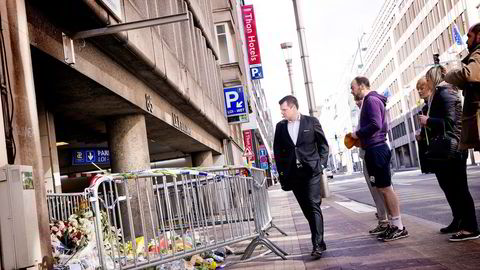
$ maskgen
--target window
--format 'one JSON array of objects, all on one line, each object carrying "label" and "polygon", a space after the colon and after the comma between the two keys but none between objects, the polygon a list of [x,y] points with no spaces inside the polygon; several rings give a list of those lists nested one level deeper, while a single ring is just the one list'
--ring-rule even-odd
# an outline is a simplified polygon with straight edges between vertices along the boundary
[{"label": "window", "polygon": [[452,9],[452,4],[451,0],[445,0],[446,5],[447,9],[447,13],[448,12]]},{"label": "window", "polygon": [[220,63],[223,64],[234,62],[236,61],[235,58],[234,50],[232,42],[232,38],[230,32],[229,27],[227,23],[223,23],[221,24],[217,24],[216,27],[216,32],[218,44],[220,55]]}]

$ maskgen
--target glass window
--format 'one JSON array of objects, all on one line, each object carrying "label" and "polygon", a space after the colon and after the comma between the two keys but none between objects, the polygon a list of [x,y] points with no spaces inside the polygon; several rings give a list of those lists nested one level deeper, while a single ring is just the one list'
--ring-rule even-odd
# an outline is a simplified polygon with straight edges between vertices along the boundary
[{"label": "glass window", "polygon": [[447,11],[448,13],[452,8],[452,4],[451,0],[445,0]]},{"label": "glass window", "polygon": [[437,4],[432,11],[434,24],[437,25],[438,25],[439,21],[438,10],[438,2]]},{"label": "glass window", "polygon": [[218,44],[220,55],[220,63],[223,64],[230,63],[235,61],[235,57],[234,48],[232,43],[232,39],[229,28],[227,23],[224,23],[216,25],[216,31]]},{"label": "glass window", "polygon": [[441,18],[445,17],[446,13],[445,4],[444,6],[444,1],[442,0],[440,0],[438,4],[440,9],[440,18]]}]

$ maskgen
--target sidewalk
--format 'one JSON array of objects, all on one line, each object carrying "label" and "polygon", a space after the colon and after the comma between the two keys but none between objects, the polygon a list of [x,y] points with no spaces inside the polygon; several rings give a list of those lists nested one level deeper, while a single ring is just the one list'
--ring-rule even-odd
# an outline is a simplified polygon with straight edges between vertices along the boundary
[{"label": "sidewalk", "polygon": [[[453,243],[448,241],[448,235],[442,235],[437,232],[443,225],[408,215],[403,215],[402,219],[411,237],[387,243],[381,242],[367,233],[376,223],[374,212],[357,213],[336,203],[348,200],[335,195],[323,200],[322,205],[325,224],[325,239],[327,246],[327,250],[319,260],[314,260],[310,255],[311,250],[310,233],[308,225],[292,193],[281,191],[277,185],[269,190],[270,202],[274,223],[289,235],[284,236],[272,229],[269,238],[289,254],[286,262],[272,253],[251,261],[231,265],[226,269],[372,269],[479,269],[480,261],[480,240]],[[235,245],[235,250],[240,251],[244,250],[248,242]],[[266,251],[266,248],[257,247],[254,256]],[[228,261],[237,261],[240,256],[235,256]]]}]

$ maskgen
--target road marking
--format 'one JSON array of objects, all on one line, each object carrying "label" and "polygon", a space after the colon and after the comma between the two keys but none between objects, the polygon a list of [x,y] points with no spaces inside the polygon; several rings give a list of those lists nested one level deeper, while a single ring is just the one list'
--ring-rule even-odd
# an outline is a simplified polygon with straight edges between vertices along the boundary
[{"label": "road marking", "polygon": [[376,210],[376,208],[372,207],[372,206],[354,201],[336,201],[334,202],[354,212],[358,213],[362,213],[375,212]]},{"label": "road marking", "polygon": [[360,182],[365,182],[365,178],[363,177],[355,178],[344,180],[340,180],[329,183],[331,185],[345,184],[349,183]]}]

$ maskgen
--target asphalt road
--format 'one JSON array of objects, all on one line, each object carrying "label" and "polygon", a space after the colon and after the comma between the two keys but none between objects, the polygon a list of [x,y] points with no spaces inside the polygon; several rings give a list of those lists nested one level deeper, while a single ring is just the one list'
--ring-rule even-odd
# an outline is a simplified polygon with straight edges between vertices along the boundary
[{"label": "asphalt road", "polygon": [[[451,222],[452,218],[451,211],[443,193],[439,186],[434,174],[421,174],[420,170],[396,172],[393,177],[394,186],[400,201],[401,212],[434,222],[447,225]],[[354,201],[374,206],[374,204],[362,174],[357,173],[349,176],[341,176],[335,175],[333,179],[329,180],[330,191],[348,198]],[[467,172],[470,192],[475,202],[477,219],[480,225],[480,166],[469,166]]]}]

